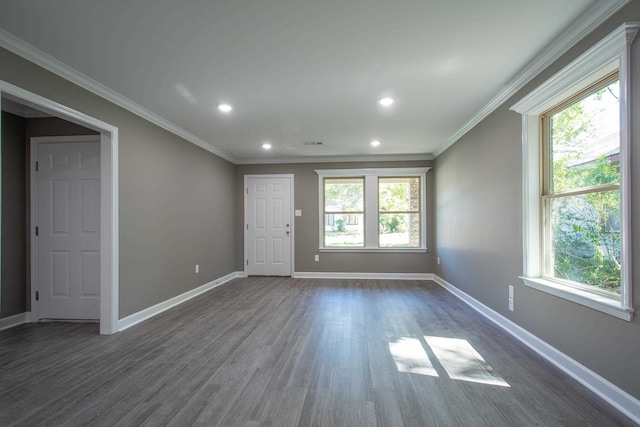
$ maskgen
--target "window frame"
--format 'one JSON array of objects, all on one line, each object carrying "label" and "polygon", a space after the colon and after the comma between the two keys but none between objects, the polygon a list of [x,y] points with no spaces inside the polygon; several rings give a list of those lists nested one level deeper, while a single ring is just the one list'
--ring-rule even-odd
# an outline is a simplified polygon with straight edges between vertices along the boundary
[{"label": "window frame", "polygon": [[[409,176],[378,176],[377,187],[378,204],[377,209],[377,223],[379,224],[381,215],[413,215],[418,214],[421,220],[421,227],[419,239],[420,239],[419,245],[414,247],[410,246],[405,247],[391,246],[382,246],[380,242],[380,230],[378,226],[378,247],[388,249],[398,248],[407,249],[412,249],[421,248],[423,245],[422,229],[425,227],[422,223],[422,216],[423,208],[422,203],[424,198],[422,192],[422,180],[420,175],[411,175]],[[382,211],[380,208],[380,178],[384,179],[405,178],[418,178],[420,187],[419,192],[419,197],[418,210],[414,211],[410,210],[398,211]]]},{"label": "window frame", "polygon": [[[366,196],[365,185],[366,181],[364,176],[351,176],[349,177],[328,177],[322,179],[322,185],[321,222],[323,223],[322,246],[326,247],[326,232],[325,215],[330,215],[334,216],[332,219],[335,225],[335,220],[335,215],[341,215],[346,217],[354,215],[361,215],[365,218]],[[363,204],[362,211],[327,211],[324,201],[324,196],[326,193],[326,179],[343,179],[341,178],[358,179],[362,179],[363,195]],[[366,220],[363,226],[363,246],[352,246],[355,248],[363,248],[366,236]],[[333,249],[337,247],[329,247]]]},{"label": "window frame", "polygon": [[[630,129],[630,46],[640,26],[638,21],[623,24],[571,63],[515,104],[510,109],[522,115],[523,183],[523,274],[522,278],[526,286],[560,297],[627,321],[633,319],[632,292],[631,222],[630,157],[631,136]],[[619,300],[593,290],[570,286],[543,276],[543,234],[543,208],[542,199],[543,191],[542,114],[588,88],[617,70],[620,87],[620,139],[621,257],[622,261],[621,276],[621,292]]]},{"label": "window frame", "polygon": [[604,184],[586,187],[563,190],[556,190],[553,186],[553,167],[551,131],[551,120],[553,116],[574,104],[590,96],[599,90],[619,81],[619,69],[612,72],[571,96],[540,115],[541,143],[541,175],[542,183],[540,204],[542,209],[541,220],[542,244],[542,258],[541,277],[552,282],[590,292],[618,300],[619,296],[612,292],[581,283],[556,277],[551,274],[551,257],[549,253],[551,245],[551,223],[552,219],[550,201],[571,197],[613,191],[620,191],[620,178],[617,183]]},{"label": "window frame", "polygon": [[[431,167],[414,167],[412,168],[381,168],[359,169],[337,169],[315,170],[318,176],[319,226],[319,252],[417,252],[427,253],[426,190],[426,174]],[[379,198],[378,177],[386,178],[391,177],[420,177],[420,247],[379,247],[379,233],[378,220]],[[364,247],[326,247],[324,243],[324,184],[325,178],[355,178],[364,176]]]}]

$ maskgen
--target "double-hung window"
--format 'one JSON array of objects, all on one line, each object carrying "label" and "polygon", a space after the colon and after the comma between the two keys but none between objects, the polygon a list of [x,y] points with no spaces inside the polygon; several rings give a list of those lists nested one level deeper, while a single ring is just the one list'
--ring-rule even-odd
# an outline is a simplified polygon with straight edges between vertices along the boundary
[{"label": "double-hung window", "polygon": [[542,197],[543,219],[543,276],[569,286],[586,289],[616,298],[620,295],[621,272],[620,207],[620,165],[619,88],[618,73],[614,72],[541,116],[543,143],[543,186]]},{"label": "double-hung window", "polygon": [[364,247],[364,177],[349,177],[345,178],[325,178],[323,191],[324,195],[324,245],[328,247]]},{"label": "double-hung window", "polygon": [[425,183],[427,168],[383,168],[378,169],[363,169],[317,170],[319,186],[320,226],[319,232],[320,250],[327,251],[426,251],[425,200]]},{"label": "double-hung window", "polygon": [[630,45],[640,25],[636,23],[623,25],[512,107],[523,117],[523,157],[524,273],[522,278],[527,286],[555,295],[626,320],[632,319],[630,232],[630,110],[629,105]]}]

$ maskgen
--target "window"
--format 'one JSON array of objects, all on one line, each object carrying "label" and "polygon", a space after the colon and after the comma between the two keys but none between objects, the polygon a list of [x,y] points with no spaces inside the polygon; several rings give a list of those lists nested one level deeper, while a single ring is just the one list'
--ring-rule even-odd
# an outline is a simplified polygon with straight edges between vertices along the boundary
[{"label": "window", "polygon": [[324,215],[325,219],[324,242],[324,247],[364,247],[364,232],[363,221],[356,219],[364,217],[364,178],[358,177],[356,178],[328,178],[324,180]]},{"label": "window", "polygon": [[620,216],[620,157],[619,84],[617,72],[602,80],[541,116],[543,143],[543,189],[542,193],[543,219],[543,276],[570,286],[585,287],[592,291],[600,290],[607,296],[619,298],[621,273]]},{"label": "window", "polygon": [[629,47],[640,25],[635,23],[623,25],[512,107],[523,117],[523,187],[524,243],[523,281],[528,286],[626,320],[632,319],[630,232],[630,180],[629,56]]},{"label": "window", "polygon": [[379,210],[378,214],[379,230],[379,247],[411,247],[416,248],[420,247],[421,233],[421,218],[420,176],[378,178]]},{"label": "window", "polygon": [[320,232],[320,250],[332,251],[426,251],[424,184],[428,168],[394,168],[383,169],[318,170],[319,180],[319,199],[321,223]]}]

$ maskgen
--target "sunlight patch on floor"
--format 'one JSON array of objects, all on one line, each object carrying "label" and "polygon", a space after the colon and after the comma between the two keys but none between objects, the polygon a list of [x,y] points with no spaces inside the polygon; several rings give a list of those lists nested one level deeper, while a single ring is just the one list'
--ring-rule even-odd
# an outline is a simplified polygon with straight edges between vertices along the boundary
[{"label": "sunlight patch on floor", "polygon": [[[467,340],[442,337],[424,336],[426,348],[420,338],[403,337],[388,343],[389,350],[398,371],[407,373],[446,378],[447,376],[451,379],[504,387],[511,386],[499,375],[494,370],[473,347]],[[435,368],[425,349],[430,349],[439,363]]]},{"label": "sunlight patch on floor", "polygon": [[508,383],[493,370],[493,369],[471,345],[467,340],[441,337],[424,336],[425,340],[451,379],[506,387],[510,387]]},{"label": "sunlight patch on floor", "polygon": [[438,377],[438,375],[419,339],[405,337],[389,343],[389,349],[399,372],[403,372]]}]

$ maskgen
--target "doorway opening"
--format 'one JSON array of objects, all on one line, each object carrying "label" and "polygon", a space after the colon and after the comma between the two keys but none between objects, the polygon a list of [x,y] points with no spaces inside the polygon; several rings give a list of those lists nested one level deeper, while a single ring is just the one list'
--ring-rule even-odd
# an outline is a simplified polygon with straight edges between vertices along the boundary
[{"label": "doorway opening", "polygon": [[[36,111],[52,117],[56,117],[94,131],[99,149],[99,215],[99,231],[100,237],[98,254],[96,258],[99,290],[99,318],[101,334],[112,334],[118,331],[118,128],[102,121],[30,92],[9,83],[0,81],[0,97],[4,104],[10,103],[27,111]],[[27,315],[34,305],[36,296],[36,289],[31,286],[32,280],[30,272],[32,260],[28,256],[27,303]],[[28,220],[27,233],[31,236],[36,231]],[[36,314],[33,320],[37,321],[40,317]],[[0,278],[0,292],[3,285]],[[2,174],[0,174],[0,185],[2,182]],[[30,244],[30,238],[24,237]],[[4,219],[0,215],[0,223]],[[0,149],[0,160],[2,155]]]}]

